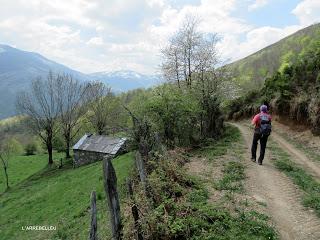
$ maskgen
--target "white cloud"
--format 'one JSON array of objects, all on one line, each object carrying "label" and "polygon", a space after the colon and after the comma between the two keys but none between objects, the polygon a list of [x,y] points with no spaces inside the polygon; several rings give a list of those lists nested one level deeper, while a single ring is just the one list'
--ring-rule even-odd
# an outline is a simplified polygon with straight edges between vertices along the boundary
[{"label": "white cloud", "polygon": [[88,40],[86,44],[88,45],[99,46],[103,45],[104,43],[102,38],[100,37],[95,37],[91,38],[89,41]]},{"label": "white cloud", "polygon": [[148,0],[147,3],[149,6],[154,7],[163,7],[165,5],[165,1],[163,0]]},{"label": "white cloud", "polygon": [[248,11],[252,11],[262,7],[268,4],[268,0],[254,0],[248,7]]},{"label": "white cloud", "polygon": [[175,32],[185,17],[191,13],[202,19],[201,30],[207,32],[218,32],[222,34],[230,32],[237,34],[244,33],[252,28],[242,20],[231,16],[232,12],[236,9],[237,0],[217,0],[213,3],[209,0],[203,0],[197,5],[187,5],[177,8],[166,0],[125,0],[121,1],[115,0],[72,0],[68,1],[62,0],[49,1],[33,0],[17,0],[13,3],[4,0],[0,0],[0,31],[4,41],[11,45],[15,45],[22,49],[39,52],[47,57],[81,71],[90,72],[107,70],[103,68],[114,69],[132,67],[137,70],[147,73],[156,71],[160,63],[159,50],[166,42],[171,34]]},{"label": "white cloud", "polygon": [[292,12],[292,13],[296,15],[300,21],[300,23],[304,26],[310,25],[314,23],[320,22],[320,1],[318,0],[303,0],[305,1],[300,2]]},{"label": "white cloud", "polygon": [[[175,6],[174,1],[164,0],[65,0],[44,1],[40,0],[18,0],[12,1],[0,0],[0,28],[1,36],[0,41],[25,50],[39,52],[47,57],[81,71],[87,72],[117,70],[126,68],[144,73],[151,73],[157,71],[160,62],[159,51],[162,46],[167,43],[168,38],[176,31],[185,17],[191,13],[201,18],[200,30],[204,32],[216,32],[223,38],[218,46],[223,57],[234,60],[247,55],[278,40],[299,29],[300,25],[283,28],[261,27],[257,28],[242,19],[235,17],[233,13],[238,9],[241,0],[202,0],[195,4],[186,4],[179,7]],[[294,12],[302,23],[313,22],[318,17],[320,1],[305,0],[297,6]],[[250,0],[252,10],[267,4],[267,0],[260,0],[254,1]]]},{"label": "white cloud", "polygon": [[[296,25],[283,28],[276,28],[267,26],[254,29],[250,31],[246,34],[246,40],[241,42],[235,41],[228,44],[230,49],[234,51],[234,53],[229,52],[230,56],[233,56],[234,59],[239,59],[244,57],[270,45],[291,34],[292,34],[302,27]],[[228,49],[225,49],[227,54]],[[234,47],[231,47],[233,43]],[[230,39],[227,40],[230,41]]]}]

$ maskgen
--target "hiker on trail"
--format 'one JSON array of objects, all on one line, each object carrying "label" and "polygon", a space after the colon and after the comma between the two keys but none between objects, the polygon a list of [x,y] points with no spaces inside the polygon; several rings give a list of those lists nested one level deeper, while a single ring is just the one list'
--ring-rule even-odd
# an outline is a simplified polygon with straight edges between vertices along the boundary
[{"label": "hiker on trail", "polygon": [[253,120],[252,121],[252,125],[254,125],[254,133],[251,151],[252,155],[251,160],[256,163],[256,154],[258,142],[260,139],[260,155],[258,159],[258,164],[261,165],[264,158],[265,152],[266,147],[268,138],[271,132],[271,117],[268,113],[268,108],[265,104],[260,107],[260,113],[254,116]]}]

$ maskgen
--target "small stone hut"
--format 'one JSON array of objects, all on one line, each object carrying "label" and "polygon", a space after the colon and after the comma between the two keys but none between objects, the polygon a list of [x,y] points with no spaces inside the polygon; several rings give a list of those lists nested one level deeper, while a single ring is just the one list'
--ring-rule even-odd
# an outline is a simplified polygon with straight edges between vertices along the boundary
[{"label": "small stone hut", "polygon": [[127,140],[126,138],[117,138],[108,136],[100,135],[86,134],[73,146],[74,158],[74,165],[75,167],[103,160],[104,157],[108,156],[112,158],[125,151],[125,147]]}]

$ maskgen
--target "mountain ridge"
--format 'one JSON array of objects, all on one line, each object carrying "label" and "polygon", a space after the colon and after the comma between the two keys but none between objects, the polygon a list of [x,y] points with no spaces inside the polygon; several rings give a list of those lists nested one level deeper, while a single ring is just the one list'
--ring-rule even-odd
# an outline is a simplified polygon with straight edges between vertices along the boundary
[{"label": "mountain ridge", "polygon": [[101,72],[86,74],[72,69],[64,65],[47,58],[38,53],[21,50],[4,44],[0,44],[0,119],[12,116],[16,114],[15,109],[15,100],[17,92],[28,89],[33,79],[40,77],[45,78],[50,70],[57,73],[65,73],[70,74],[74,77],[82,81],[91,81],[98,80],[108,85],[116,92],[121,92],[131,90],[137,88],[145,88],[153,86],[159,82],[159,75],[145,75],[129,70],[109,72]]},{"label": "mountain ridge", "polygon": [[320,24],[317,23],[301,29],[290,35],[248,56],[226,65],[229,70],[234,76],[233,80],[242,87],[245,92],[252,89],[258,89],[262,87],[266,78],[271,77],[274,73],[283,69],[284,65],[289,64],[294,60],[295,56],[301,53],[311,45],[314,41],[320,41]]}]

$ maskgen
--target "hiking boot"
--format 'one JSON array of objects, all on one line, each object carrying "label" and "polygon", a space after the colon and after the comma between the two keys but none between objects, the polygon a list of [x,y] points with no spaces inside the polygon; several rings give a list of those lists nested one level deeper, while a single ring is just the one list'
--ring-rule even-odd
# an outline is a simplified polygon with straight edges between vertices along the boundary
[{"label": "hiking boot", "polygon": [[252,162],[256,162],[256,159],[252,158],[251,159]]},{"label": "hiking boot", "polygon": [[258,160],[258,164],[261,165],[262,165],[262,161]]}]

